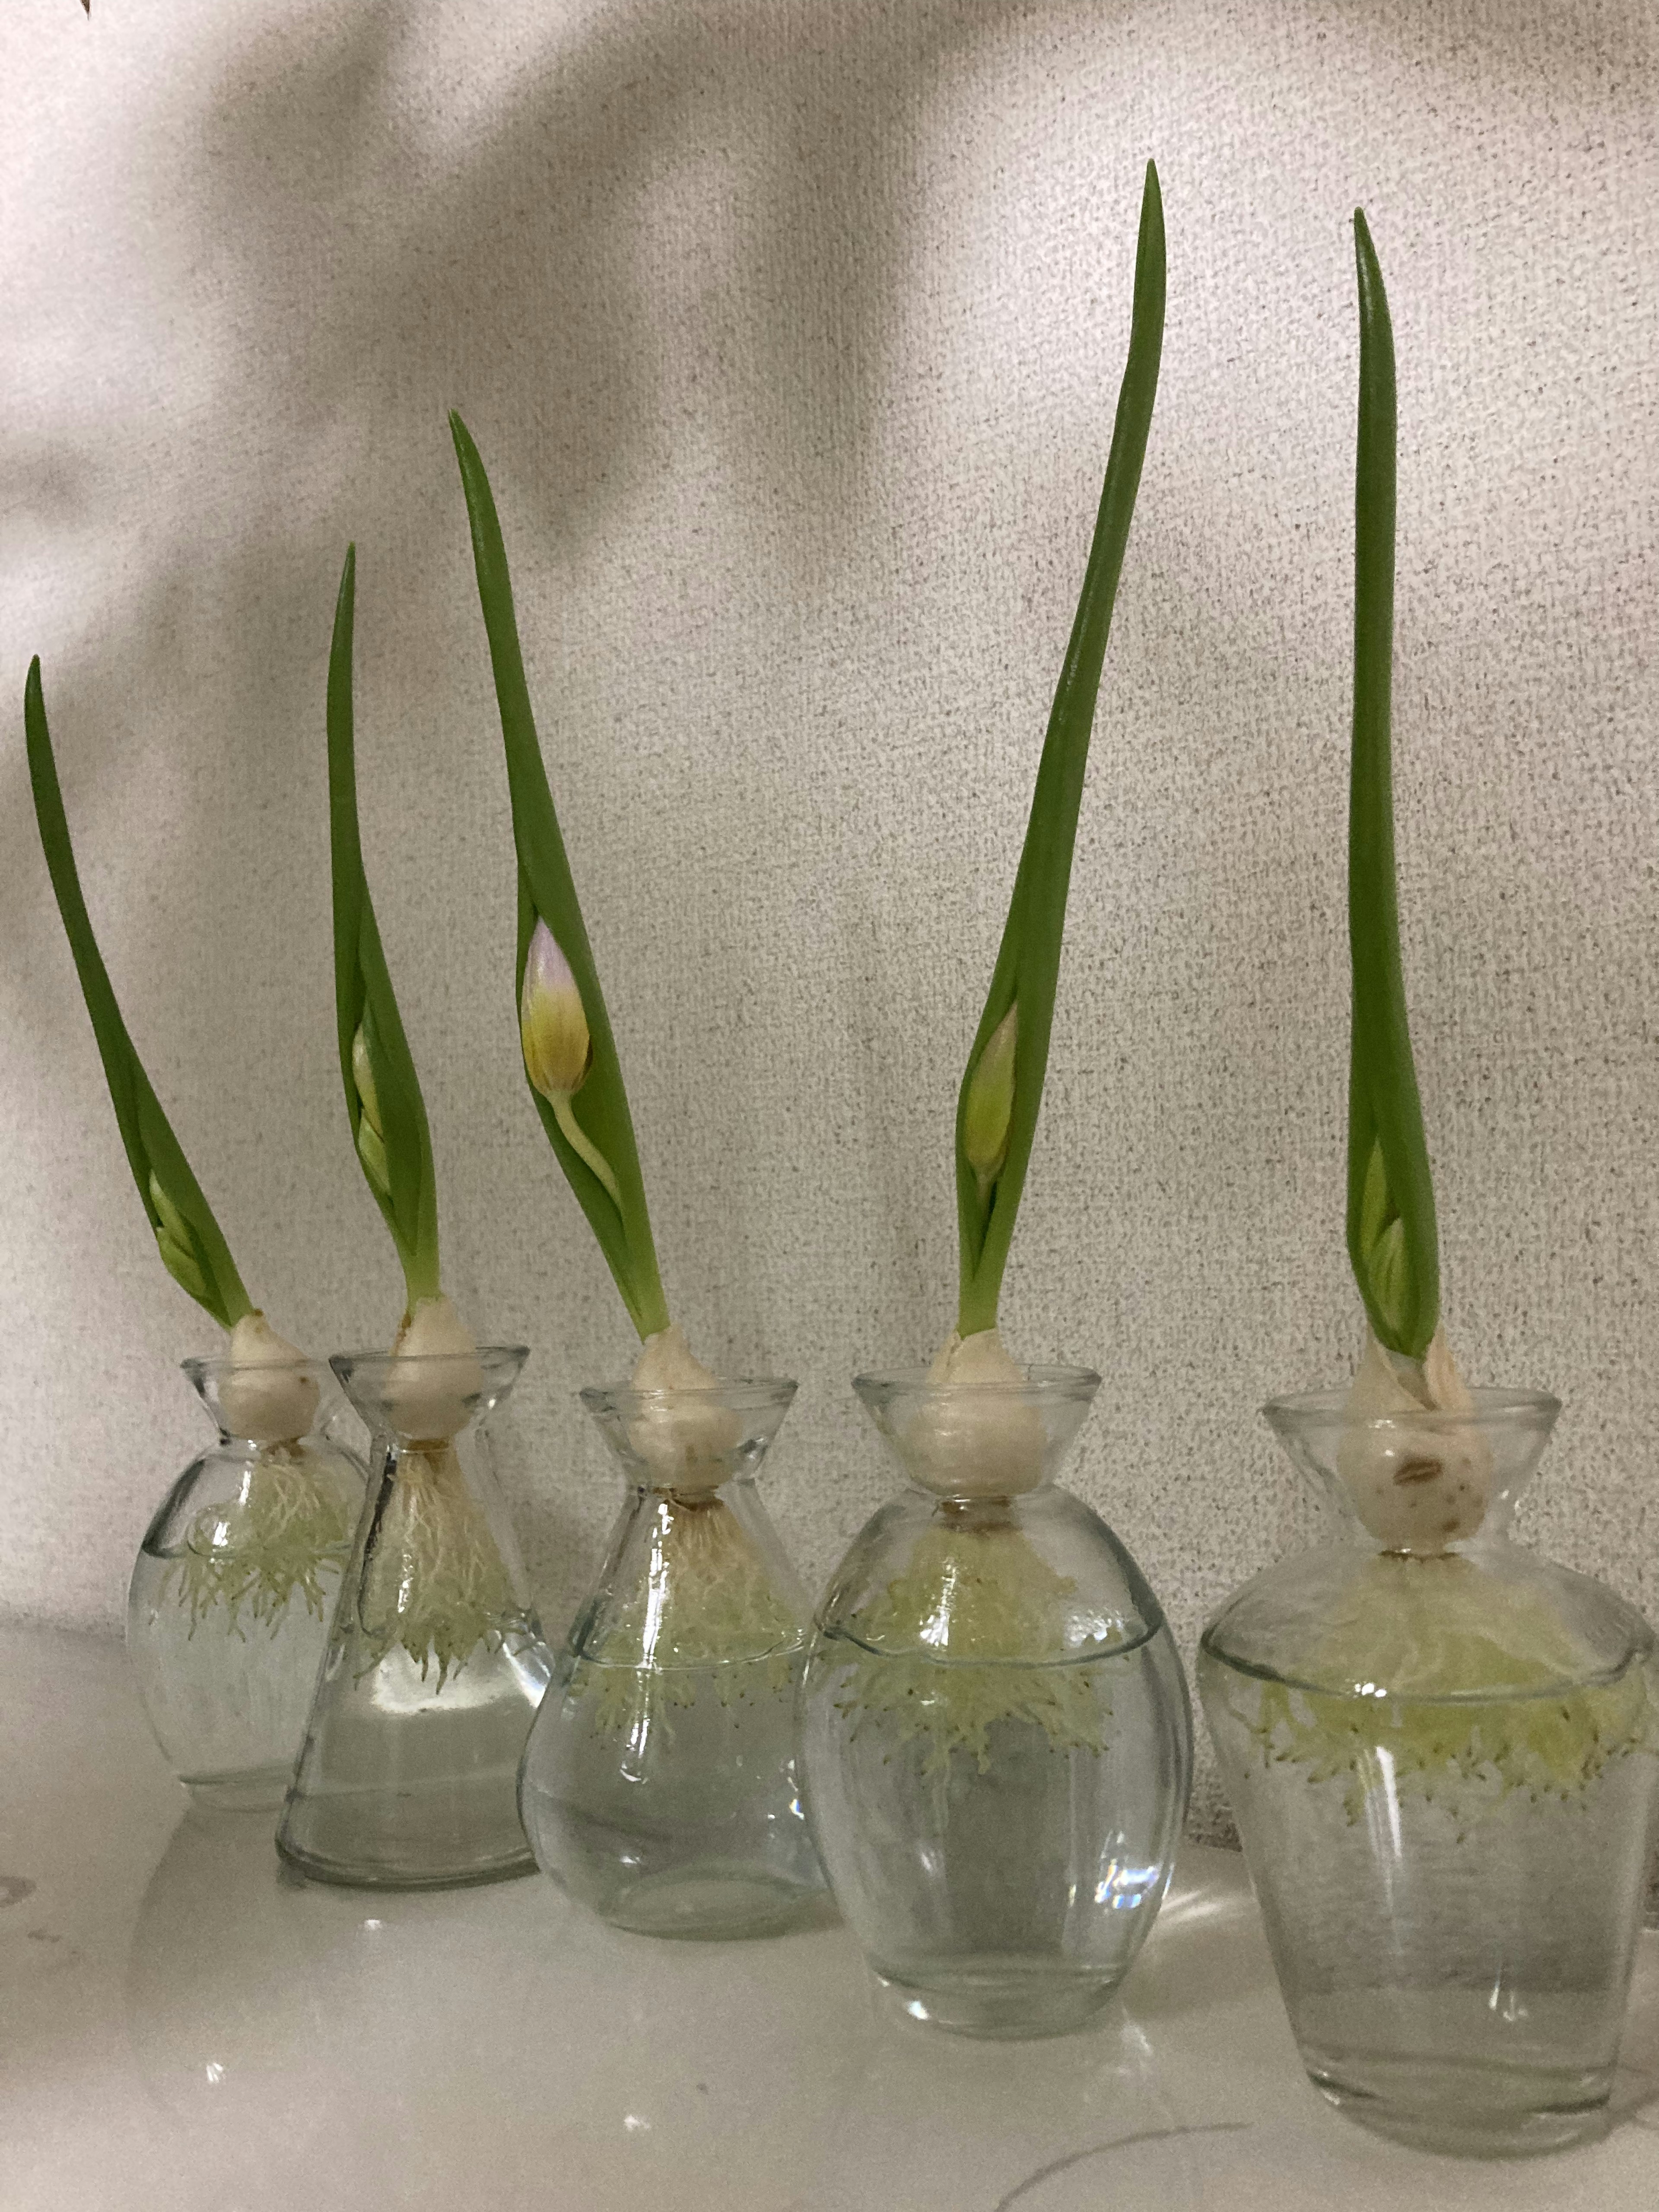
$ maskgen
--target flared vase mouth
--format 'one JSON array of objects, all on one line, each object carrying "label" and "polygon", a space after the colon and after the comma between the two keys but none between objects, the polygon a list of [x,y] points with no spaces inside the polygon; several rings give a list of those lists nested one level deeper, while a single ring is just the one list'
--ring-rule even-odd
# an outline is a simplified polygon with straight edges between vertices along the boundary
[{"label": "flared vase mouth", "polygon": [[1515,1503],[1535,1471],[1562,1407],[1546,1391],[1474,1389],[1468,1410],[1438,1410],[1411,1405],[1380,1414],[1351,1410],[1351,1387],[1277,1397],[1261,1407],[1265,1418],[1300,1471],[1372,1541],[1392,1553],[1435,1557],[1481,1539],[1503,1538]]},{"label": "flared vase mouth", "polygon": [[853,1388],[911,1483],[943,1503],[968,1506],[1025,1495],[1054,1481],[1087,1415],[1103,1377],[1092,1369],[1032,1364],[1016,1380],[957,1385],[935,1382],[927,1367],[855,1376]]},{"label": "flared vase mouth", "polygon": [[1026,1368],[1019,1380],[942,1384],[931,1381],[932,1370],[927,1366],[854,1375],[852,1386],[862,1402],[874,1413],[900,1398],[918,1401],[980,1400],[1000,1404],[1029,1401],[1034,1403],[1075,1402],[1087,1407],[1103,1383],[1101,1374],[1085,1367],[1033,1364]]},{"label": "flared vase mouth", "polygon": [[328,1362],[349,1401],[372,1429],[413,1443],[446,1441],[495,1407],[511,1389],[530,1353],[524,1345],[487,1345],[466,1352],[411,1355],[377,1351],[334,1354]]},{"label": "flared vase mouth", "polygon": [[240,1378],[262,1374],[313,1381],[321,1388],[332,1389],[334,1379],[330,1361],[301,1358],[277,1362],[240,1362],[226,1356],[190,1357],[179,1362],[180,1370],[198,1390],[205,1395],[210,1389],[221,1388],[226,1378],[234,1376]]},{"label": "flared vase mouth", "polygon": [[776,1413],[781,1418],[792,1404],[799,1387],[793,1378],[762,1376],[719,1380],[708,1386],[638,1389],[628,1382],[583,1388],[578,1394],[580,1403],[597,1420],[613,1414],[624,1419],[654,1408],[667,1412],[684,1407],[689,1413],[716,1407],[737,1414]]},{"label": "flared vase mouth", "polygon": [[276,1362],[240,1360],[222,1355],[185,1359],[179,1366],[225,1439],[254,1446],[297,1443],[320,1427],[338,1405],[337,1385],[328,1363],[301,1357]]},{"label": "flared vase mouth", "polygon": [[798,1386],[790,1377],[746,1377],[717,1381],[706,1387],[636,1389],[626,1383],[583,1389],[578,1395],[615,1455],[629,1486],[691,1498],[709,1497],[729,1481],[755,1476],[793,1402]]},{"label": "flared vase mouth", "polygon": [[1525,1433],[1547,1439],[1562,1409],[1561,1401],[1542,1390],[1485,1388],[1471,1389],[1472,1411],[1437,1411],[1418,1407],[1383,1415],[1356,1415],[1349,1411],[1352,1385],[1334,1389],[1274,1396],[1261,1406],[1261,1414],[1281,1438],[1309,1443],[1320,1436],[1370,1431],[1387,1435],[1403,1428],[1431,1434],[1455,1434],[1474,1430],[1497,1436]]}]

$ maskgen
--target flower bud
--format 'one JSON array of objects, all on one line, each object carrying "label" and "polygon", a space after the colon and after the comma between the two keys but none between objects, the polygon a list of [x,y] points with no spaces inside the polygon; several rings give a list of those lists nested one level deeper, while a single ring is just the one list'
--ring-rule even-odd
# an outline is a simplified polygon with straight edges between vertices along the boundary
[{"label": "flower bud", "polygon": [[551,1103],[572,1097],[586,1079],[592,1054],[588,1024],[572,969],[545,922],[538,917],[527,950],[521,996],[521,1045],[526,1071],[533,1088]]},{"label": "flower bud", "polygon": [[356,1148],[360,1161],[374,1190],[384,1200],[389,1200],[390,1180],[374,1070],[364,1023],[360,1023],[353,1036],[351,1060],[353,1080],[358,1094],[360,1110],[356,1136]]},{"label": "flower bud", "polygon": [[384,1136],[371,1058],[364,1024],[360,1023],[352,1039],[352,1073],[359,1096],[362,1116],[368,1120],[377,1136]]},{"label": "flower bud", "polygon": [[969,1080],[963,1118],[963,1151],[979,1182],[981,1197],[1000,1172],[1006,1158],[1013,1106],[1018,1004],[1016,1000],[988,1038]]},{"label": "flower bud", "polygon": [[180,1286],[198,1301],[206,1297],[206,1278],[196,1254],[195,1240],[189,1226],[152,1170],[149,1181],[149,1195],[159,1218],[154,1230],[159,1251],[165,1266]]}]

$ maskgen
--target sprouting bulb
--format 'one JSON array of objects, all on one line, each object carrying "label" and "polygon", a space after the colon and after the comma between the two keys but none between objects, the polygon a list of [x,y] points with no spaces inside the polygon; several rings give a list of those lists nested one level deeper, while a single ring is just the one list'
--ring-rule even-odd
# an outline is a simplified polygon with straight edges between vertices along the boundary
[{"label": "sprouting bulb", "polygon": [[278,1335],[258,1309],[240,1317],[232,1331],[227,1356],[229,1364],[219,1392],[220,1413],[228,1434],[259,1443],[291,1443],[307,1435],[316,1415],[319,1389],[301,1351]]},{"label": "sprouting bulb", "polygon": [[1033,1489],[1043,1480],[1046,1433],[1040,1412],[1027,1395],[1027,1373],[1007,1352],[995,1328],[962,1336],[954,1330],[927,1371],[927,1392],[906,1434],[905,1450],[917,1480],[941,1496],[1009,1497]]},{"label": "sprouting bulb", "polygon": [[629,1428],[629,1443],[657,1485],[687,1493],[714,1491],[733,1474],[732,1455],[743,1432],[740,1420],[719,1399],[719,1378],[692,1354],[679,1326],[674,1323],[645,1339],[629,1386],[639,1397],[639,1408]]},{"label": "sprouting bulb", "polygon": [[418,1300],[404,1318],[394,1341],[393,1352],[404,1364],[395,1368],[385,1387],[385,1402],[394,1430],[404,1441],[422,1444],[445,1444],[470,1423],[485,1383],[474,1334],[447,1295]]},{"label": "sprouting bulb", "polygon": [[1478,1534],[1485,1520],[1495,1480],[1490,1446],[1472,1419],[1474,1401],[1438,1329],[1421,1363],[1392,1353],[1370,1335],[1346,1407],[1352,1425],[1338,1451],[1338,1466],[1356,1512],[1370,1533],[1389,1550],[1433,1555]]}]

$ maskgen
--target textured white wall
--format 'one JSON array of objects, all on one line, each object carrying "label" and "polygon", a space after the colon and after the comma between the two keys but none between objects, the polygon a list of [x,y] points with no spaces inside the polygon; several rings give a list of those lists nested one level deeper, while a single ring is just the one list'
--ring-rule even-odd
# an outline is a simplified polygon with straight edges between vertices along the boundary
[{"label": "textured white wall", "polygon": [[[0,77],[0,679],[12,701],[40,653],[88,893],[132,1029],[246,1274],[279,1326],[318,1349],[385,1340],[400,1302],[392,1256],[346,1142],[333,1066],[321,702],[331,605],[345,539],[360,544],[359,702],[366,837],[391,962],[424,1073],[453,1291],[483,1329],[536,1348],[502,1423],[504,1468],[553,1628],[590,1571],[615,1503],[571,1395],[630,1358],[626,1323],[521,1090],[512,1017],[513,873],[502,767],[444,408],[459,404],[492,465],[514,563],[545,747],[625,1055],[671,1295],[700,1348],[720,1364],[788,1370],[803,1393],[776,1455],[776,1515],[812,1575],[821,1575],[888,1485],[845,1382],[854,1367],[928,1353],[950,1322],[954,1279],[949,1130],[1079,580],[1127,326],[1140,164],[1159,160],[1171,276],[1165,376],[1109,664],[1073,890],[1049,1097],[1009,1282],[1008,1334],[1026,1354],[1097,1363],[1109,1377],[1077,1477],[1145,1565],[1188,1648],[1225,1589],[1301,1537],[1305,1512],[1253,1410],[1273,1390],[1340,1378],[1358,1340],[1340,1239],[1346,986],[1341,915],[1352,416],[1356,369],[1347,221],[1364,203],[1392,284],[1403,417],[1397,741],[1407,959],[1441,1195],[1448,1322],[1469,1371],[1570,1401],[1529,1527],[1557,1554],[1659,1602],[1652,1467],[1658,1368],[1659,39],[1649,0],[5,0]],[[212,1333],[161,1273],[125,1171],[25,795],[20,714],[0,736],[0,1606],[63,1622],[115,1623],[146,1516],[204,1430],[172,1364]]]}]

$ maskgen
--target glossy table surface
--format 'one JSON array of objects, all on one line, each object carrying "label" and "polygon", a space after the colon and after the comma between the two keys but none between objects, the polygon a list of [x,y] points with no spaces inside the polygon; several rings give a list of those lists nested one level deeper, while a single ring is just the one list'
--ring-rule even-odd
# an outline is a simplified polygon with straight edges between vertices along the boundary
[{"label": "glossy table surface", "polygon": [[190,1812],[143,1727],[117,1645],[15,1626],[0,1630],[0,2208],[173,2212],[533,2207],[538,2212],[1377,2212],[1388,2207],[1654,2212],[1659,2196],[1658,1936],[1644,1936],[1613,2130],[1599,2144],[1548,2160],[1476,2166],[1376,2142],[1328,2111],[1300,2072],[1241,1864],[1232,1854],[1190,1847],[1158,1927],[1118,2001],[1089,2033],[1027,2045],[961,2042],[897,2018],[869,1984],[852,1941],[835,1924],[756,1944],[670,1945],[611,1931],[536,1877],[475,1891],[402,1897],[303,1886],[279,1874],[268,1816],[210,1819]]}]

